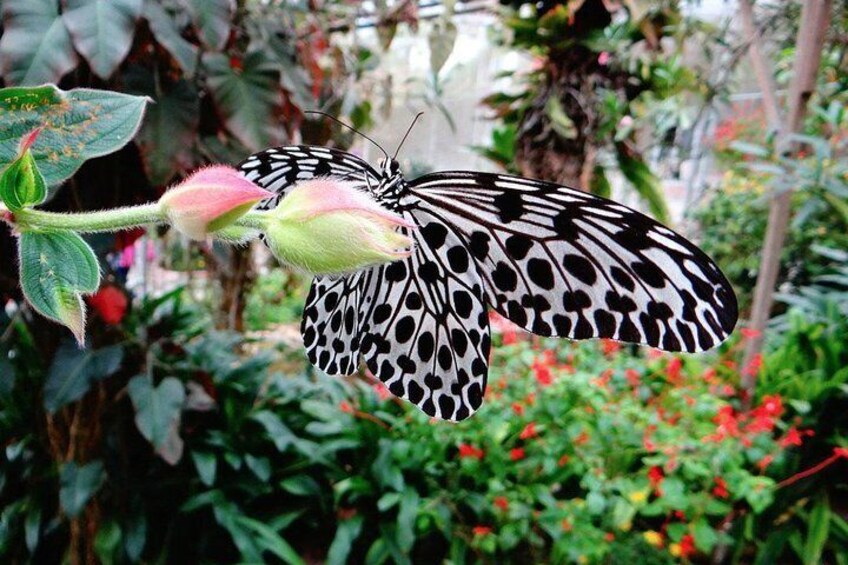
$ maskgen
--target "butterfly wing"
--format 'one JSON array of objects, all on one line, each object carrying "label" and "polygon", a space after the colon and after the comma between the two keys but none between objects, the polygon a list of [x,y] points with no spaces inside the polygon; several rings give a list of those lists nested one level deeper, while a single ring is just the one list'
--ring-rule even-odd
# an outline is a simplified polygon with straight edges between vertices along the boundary
[{"label": "butterfly wing", "polygon": [[[301,329],[308,358],[316,366],[328,374],[351,374],[357,370],[359,358],[358,352],[362,322],[359,315],[361,298],[368,281],[367,271],[337,277],[319,276],[314,278],[305,306]],[[275,193],[274,197],[261,202],[257,208],[268,209],[275,207],[296,183],[319,177],[331,176],[351,180],[366,189],[379,183],[379,176],[369,164],[354,155],[338,150],[312,146],[295,145],[271,148],[250,156],[238,166],[246,178]]]},{"label": "butterfly wing", "polygon": [[488,318],[483,292],[483,282],[457,231],[429,211],[412,209],[404,212],[405,217],[420,227],[412,235],[416,243],[413,254],[404,260],[373,268],[373,277],[363,305],[365,309],[361,351],[370,371],[386,384],[392,393],[413,403],[430,416],[456,421],[467,418],[481,405],[486,385],[490,340]]},{"label": "butterfly wing", "polygon": [[379,175],[367,162],[352,154],[339,150],[317,146],[299,145],[290,145],[271,148],[252,155],[237,166],[246,178],[273,192],[276,196],[259,204],[258,209],[273,209],[296,183],[318,177],[332,176],[336,178],[351,180],[365,188],[376,185],[379,181]]},{"label": "butterfly wing", "polygon": [[644,215],[608,200],[555,184],[499,174],[463,172],[448,172],[426,175],[410,183],[411,193],[421,201],[420,206],[438,216],[444,223],[453,226],[473,258],[484,281],[486,301],[501,314],[532,333],[577,339],[606,338],[643,344],[671,351],[702,351],[717,345],[729,335],[737,320],[737,303],[730,284],[712,261],[688,240]]}]

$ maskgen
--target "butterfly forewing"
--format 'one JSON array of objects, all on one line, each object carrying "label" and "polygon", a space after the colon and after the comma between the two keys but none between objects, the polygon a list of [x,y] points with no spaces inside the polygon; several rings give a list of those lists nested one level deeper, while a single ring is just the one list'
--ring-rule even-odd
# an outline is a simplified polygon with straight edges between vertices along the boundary
[{"label": "butterfly forewing", "polygon": [[481,405],[486,385],[490,340],[487,310],[483,296],[483,283],[463,243],[451,226],[443,224],[434,214],[419,209],[404,213],[420,228],[412,234],[416,242],[413,254],[407,259],[376,268],[372,286],[365,299],[367,309],[365,330],[362,335],[362,354],[370,371],[383,381],[392,393],[415,404],[430,416],[455,421],[467,418]]},{"label": "butterfly forewing", "polygon": [[275,193],[276,197],[262,202],[259,208],[268,209],[275,207],[296,183],[318,177],[333,177],[352,181],[364,188],[370,187],[379,181],[379,176],[370,165],[355,155],[335,149],[302,145],[292,145],[272,148],[252,155],[239,165],[239,169],[246,178]]},{"label": "butterfly forewing", "polygon": [[482,275],[488,304],[518,325],[537,334],[578,339],[605,338],[644,344],[672,351],[701,351],[719,344],[732,330],[737,317],[735,295],[721,272],[699,249],[677,234],[644,215],[613,202],[558,185],[499,174],[450,172],[426,175],[412,182],[409,189],[421,200],[420,206],[438,215],[446,223],[456,227]]}]

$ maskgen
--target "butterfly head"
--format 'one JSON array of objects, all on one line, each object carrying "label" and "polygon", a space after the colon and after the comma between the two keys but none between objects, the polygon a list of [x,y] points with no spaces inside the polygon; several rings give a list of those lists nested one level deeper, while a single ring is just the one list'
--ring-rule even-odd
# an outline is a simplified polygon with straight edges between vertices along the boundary
[{"label": "butterfly head", "polygon": [[388,158],[381,161],[380,168],[382,172],[384,178],[391,178],[400,175],[400,167],[398,162],[393,158]]}]

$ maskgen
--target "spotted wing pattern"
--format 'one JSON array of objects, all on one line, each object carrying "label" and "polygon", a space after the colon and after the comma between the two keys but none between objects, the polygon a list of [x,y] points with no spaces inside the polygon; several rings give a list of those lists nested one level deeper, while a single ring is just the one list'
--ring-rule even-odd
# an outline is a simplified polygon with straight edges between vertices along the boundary
[{"label": "spotted wing pattern", "polygon": [[[550,183],[497,174],[460,172],[446,172],[427,175],[410,183],[411,193],[421,201],[419,205],[456,230],[483,278],[487,303],[501,314],[533,333],[577,339],[606,338],[644,344],[671,351],[703,351],[718,344],[731,333],[737,318],[736,298],[727,280],[707,256],[687,240],[648,217],[609,200]],[[424,230],[424,243],[432,246],[432,240]]]},{"label": "spotted wing pattern", "polygon": [[412,234],[416,244],[413,254],[407,259],[371,269],[373,281],[364,296],[364,324],[360,350],[371,372],[384,382],[392,393],[413,403],[430,416],[453,421],[465,419],[481,405],[486,385],[490,339],[487,310],[483,294],[483,282],[465,246],[453,227],[442,222],[436,215],[424,210],[411,209],[404,214],[420,228]]},{"label": "spotted wing pattern", "polygon": [[297,145],[271,148],[252,155],[239,164],[239,169],[245,177],[277,195],[259,204],[258,209],[273,209],[297,182],[319,177],[331,176],[350,180],[367,188],[379,182],[379,175],[370,165],[355,155],[339,150],[315,146]]},{"label": "spotted wing pattern", "polygon": [[[360,301],[366,285],[366,271],[343,277],[314,277],[305,306],[301,329],[308,358],[317,367],[329,374],[352,374],[357,370],[359,363],[359,335],[362,323],[359,313]],[[318,177],[330,176],[352,180],[366,189],[379,182],[379,176],[369,164],[354,155],[338,150],[312,146],[295,145],[270,148],[249,157],[238,166],[245,177],[275,193],[274,197],[261,202],[258,209],[274,208],[296,183]]]}]

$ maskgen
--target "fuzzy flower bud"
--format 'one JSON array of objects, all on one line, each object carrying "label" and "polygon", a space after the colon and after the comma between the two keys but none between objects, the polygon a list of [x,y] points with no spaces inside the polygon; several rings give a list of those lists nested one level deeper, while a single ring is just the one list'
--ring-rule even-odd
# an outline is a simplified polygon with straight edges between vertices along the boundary
[{"label": "fuzzy flower bud", "polygon": [[16,211],[31,206],[39,204],[46,198],[47,192],[45,181],[36,164],[31,148],[43,128],[38,127],[25,135],[20,139],[18,157],[7,166],[0,176],[0,201],[4,202],[9,210]]},{"label": "fuzzy flower bud", "polygon": [[202,241],[209,233],[227,227],[245,214],[258,202],[273,195],[246,179],[236,170],[228,166],[216,165],[199,170],[179,184],[166,192],[160,199],[160,206],[174,228],[193,239]]},{"label": "fuzzy flower bud", "polygon": [[414,230],[414,225],[398,215],[382,207],[367,194],[348,182],[325,178],[307,181],[296,186],[267,217],[264,227],[267,243],[279,261],[313,274],[338,274],[381,263],[391,262],[410,256],[413,240],[396,230],[400,227]]}]

